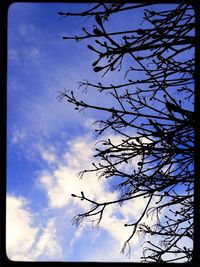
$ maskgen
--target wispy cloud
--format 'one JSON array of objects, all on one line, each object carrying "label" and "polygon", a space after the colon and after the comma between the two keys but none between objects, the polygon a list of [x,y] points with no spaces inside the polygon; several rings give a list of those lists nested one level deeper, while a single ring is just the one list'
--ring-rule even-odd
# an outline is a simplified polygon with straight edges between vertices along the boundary
[{"label": "wispy cloud", "polygon": [[19,50],[17,49],[12,48],[8,49],[8,57],[9,61],[10,61],[14,63],[20,63],[20,61]]},{"label": "wispy cloud", "polygon": [[30,254],[30,258],[35,259],[41,259],[46,260],[44,259],[53,260],[60,260],[62,257],[62,249],[59,245],[57,241],[56,224],[56,220],[54,219],[49,219],[46,226],[43,230],[36,243],[34,248],[31,252]]},{"label": "wispy cloud", "polygon": [[12,132],[12,136],[11,143],[13,144],[17,144],[23,142],[26,138],[26,131],[23,129],[16,129]]}]

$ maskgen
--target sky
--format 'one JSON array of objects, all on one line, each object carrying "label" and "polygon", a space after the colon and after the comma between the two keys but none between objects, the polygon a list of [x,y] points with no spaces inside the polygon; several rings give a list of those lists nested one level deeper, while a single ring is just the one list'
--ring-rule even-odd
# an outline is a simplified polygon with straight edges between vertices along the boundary
[{"label": "sky", "polygon": [[[77,229],[71,222],[73,216],[88,209],[88,204],[71,197],[71,193],[78,194],[82,191],[88,196],[97,200],[112,200],[117,198],[117,192],[110,192],[107,180],[98,180],[95,175],[89,174],[82,180],[76,175],[79,171],[89,168],[93,162],[94,146],[100,140],[94,133],[92,123],[101,115],[97,112],[78,113],[73,106],[64,101],[58,101],[59,92],[65,89],[74,90],[83,98],[96,104],[111,104],[112,100],[108,96],[100,98],[97,92],[92,91],[88,94],[81,94],[77,82],[87,79],[94,82],[101,80],[100,74],[93,74],[91,65],[95,59],[95,55],[88,52],[87,43],[77,43],[73,41],[66,41],[62,39],[62,35],[71,35],[80,33],[81,29],[80,25],[93,24],[79,17],[62,19],[57,15],[59,11],[82,11],[88,4],[66,4],[16,3],[10,6],[8,17],[8,84],[7,93],[8,97],[7,126],[7,215],[6,249],[7,255],[11,260],[34,261],[137,261],[142,254],[141,244],[146,240],[136,235],[132,241],[132,252],[130,258],[120,252],[124,242],[131,233],[131,229],[122,226],[128,221],[137,217],[145,203],[143,201],[135,203],[126,203],[120,208],[116,206],[107,209],[99,230],[87,222]],[[120,17],[121,25],[128,27],[130,23],[130,17]],[[142,11],[138,11],[138,16],[133,17],[136,27],[142,20]],[[112,138],[116,143],[120,143],[120,136],[109,134],[107,138]],[[112,81],[113,75],[109,73],[106,77],[106,83]],[[120,19],[116,17],[110,27],[113,28]],[[118,80],[122,79],[119,74]]]},{"label": "sky", "polygon": [[[108,209],[105,217],[99,229],[93,228],[91,224],[86,224],[77,229],[70,220],[79,212],[87,210],[87,205],[71,197],[72,193],[78,194],[83,190],[88,196],[106,199],[116,199],[116,193],[110,193],[106,181],[100,181],[91,174],[81,180],[77,177],[77,173],[91,165],[94,145],[98,140],[92,129],[91,125],[100,114],[88,112],[84,115],[79,113],[65,101],[59,102],[57,98],[60,90],[67,89],[72,90],[78,87],[78,82],[88,78],[96,82],[97,76],[91,75],[91,64],[94,60],[94,55],[88,51],[86,42],[78,45],[72,41],[64,41],[61,36],[77,34],[81,29],[80,24],[87,23],[81,18],[61,19],[56,12],[69,10],[74,11],[82,10],[87,4],[44,4],[16,3],[10,6],[8,17],[8,88],[7,149],[8,153],[7,162],[7,218],[6,247],[7,255],[11,260],[38,261],[121,261],[138,260],[140,253],[138,249],[130,259],[120,252],[124,242],[131,232],[123,226],[126,217],[135,217],[143,205],[136,207],[134,213],[130,205],[124,205],[122,212],[116,212],[117,207]],[[94,91],[87,95],[83,95],[84,98],[92,99],[93,103],[100,103],[99,96]],[[136,237],[132,245],[138,246],[140,238]],[[111,101],[108,96],[103,102]],[[118,136],[113,137],[118,143]],[[122,23],[128,23],[124,19]],[[112,79],[108,75],[106,79]]]}]

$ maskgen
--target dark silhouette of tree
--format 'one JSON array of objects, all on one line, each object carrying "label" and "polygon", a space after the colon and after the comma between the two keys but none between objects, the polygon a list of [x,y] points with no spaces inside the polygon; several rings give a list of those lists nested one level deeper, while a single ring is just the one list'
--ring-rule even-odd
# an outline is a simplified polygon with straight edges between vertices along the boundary
[{"label": "dark silhouette of tree", "polygon": [[[154,237],[144,243],[142,260],[146,262],[165,262],[190,261],[192,257],[193,221],[194,170],[193,166],[194,156],[194,113],[193,109],[194,83],[194,15],[192,6],[184,3],[166,7],[161,9],[161,5],[146,4],[98,3],[92,5],[89,9],[79,13],[59,12],[62,17],[80,16],[95,19],[95,25],[92,32],[84,28],[82,36],[63,37],[63,39],[79,41],[84,40],[92,40],[96,43],[87,47],[97,55],[97,60],[92,64],[94,72],[101,72],[103,77],[109,72],[122,70],[125,58],[132,59],[132,65],[126,71],[123,84],[116,81],[109,85],[99,83],[95,84],[88,81],[81,82],[82,87],[95,89],[101,92],[108,92],[116,102],[115,106],[94,105],[78,99],[73,92],[65,91],[59,94],[60,99],[65,98],[79,110],[88,109],[93,109],[106,114],[106,118],[96,122],[96,133],[101,134],[110,130],[122,136],[122,142],[117,145],[111,140],[102,140],[102,147],[98,148],[95,157],[99,158],[99,164],[93,164],[93,169],[84,170],[78,175],[82,177],[85,173],[92,172],[97,173],[99,177],[116,180],[114,190],[118,190],[119,198],[112,201],[99,203],[87,197],[82,191],[80,195],[72,195],[72,196],[91,203],[91,207],[87,212],[76,215],[73,219],[73,223],[77,226],[85,219],[100,223],[105,209],[110,205],[118,203],[121,205],[127,201],[143,198],[146,204],[138,219],[123,226],[132,228],[132,233],[122,248],[122,252],[126,251],[130,253],[130,241],[137,231]],[[139,8],[144,9],[143,23],[140,29],[107,31],[107,24],[112,18],[113,14],[124,12],[132,12],[133,16]],[[148,225],[140,222],[147,215],[152,215],[156,219],[154,225]],[[140,157],[136,167],[125,169],[120,166]],[[139,76],[139,79],[129,78]],[[136,135],[131,134],[133,129]]]}]

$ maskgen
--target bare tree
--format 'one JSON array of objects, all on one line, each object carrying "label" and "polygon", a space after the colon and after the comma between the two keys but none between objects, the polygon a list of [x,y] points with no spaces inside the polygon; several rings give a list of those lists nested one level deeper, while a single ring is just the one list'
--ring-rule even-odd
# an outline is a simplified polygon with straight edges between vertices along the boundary
[{"label": "bare tree", "polygon": [[[128,58],[132,60],[132,64],[125,72],[124,82],[120,83],[116,81],[109,85],[100,83],[95,84],[88,81],[81,82],[82,87],[95,89],[101,92],[108,92],[116,102],[116,106],[98,106],[78,99],[73,92],[65,91],[60,93],[60,99],[65,98],[79,110],[88,109],[94,109],[106,114],[106,118],[96,122],[96,130],[98,134],[108,131],[113,131],[123,137],[121,143],[117,145],[109,139],[103,141],[101,148],[97,148],[96,156],[99,160],[99,164],[93,164],[93,169],[85,170],[79,174],[82,176],[88,172],[98,173],[98,177],[116,180],[114,190],[118,190],[119,198],[112,201],[99,203],[87,197],[82,191],[80,195],[72,195],[72,196],[91,203],[91,209],[84,213],[76,215],[73,219],[73,223],[78,226],[85,218],[100,223],[105,209],[109,206],[117,203],[122,204],[127,201],[143,198],[147,201],[144,209],[137,221],[129,222],[123,226],[132,228],[132,233],[122,248],[122,253],[126,250],[130,252],[130,241],[137,231],[157,237],[144,243],[142,260],[146,262],[165,262],[190,261],[192,257],[193,226],[194,148],[194,113],[193,108],[194,86],[194,15],[192,6],[185,4],[170,5],[164,8],[160,5],[146,4],[98,3],[80,13],[58,12],[62,17],[80,16],[95,19],[95,25],[92,32],[82,27],[83,35],[63,37],[63,39],[79,41],[84,40],[95,40],[95,45],[88,44],[88,49],[97,54],[97,60],[92,64],[94,72],[100,72],[105,76],[108,72],[117,71],[122,71],[124,61]],[[141,28],[131,30],[107,31],[107,25],[112,19],[113,14],[124,12],[132,12],[133,16],[139,8],[144,10],[143,23]],[[125,171],[121,166],[139,157],[137,167],[132,167]],[[157,219],[153,225],[148,225],[141,220],[146,216],[151,214]],[[133,129],[136,135],[129,134]],[[140,79],[131,78],[136,76],[141,77]]]}]

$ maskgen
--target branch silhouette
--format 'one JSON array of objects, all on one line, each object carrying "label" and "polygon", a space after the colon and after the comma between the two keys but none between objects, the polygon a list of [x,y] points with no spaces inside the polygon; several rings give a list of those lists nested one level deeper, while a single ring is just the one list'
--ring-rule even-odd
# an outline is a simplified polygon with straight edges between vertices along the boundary
[{"label": "branch silhouette", "polygon": [[[118,204],[122,205],[126,202],[133,203],[133,200],[145,199],[145,207],[136,221],[126,223],[125,227],[132,227],[132,234],[125,242],[121,252],[130,254],[131,248],[131,241],[136,232],[156,237],[144,243],[142,260],[146,262],[162,262],[190,261],[192,257],[193,224],[194,156],[194,112],[193,108],[194,86],[194,16],[192,7],[185,2],[167,10],[157,11],[153,4],[100,3],[94,5],[89,9],[79,13],[59,12],[60,16],[65,18],[74,16],[87,17],[95,22],[93,33],[82,27],[83,34],[79,36],[64,36],[63,39],[70,41],[96,41],[88,45],[89,52],[94,53],[98,58],[92,63],[93,71],[97,73],[102,73],[102,78],[109,72],[122,71],[126,56],[132,61],[132,65],[125,70],[124,83],[119,83],[115,80],[113,84],[93,83],[86,80],[80,83],[80,87],[89,93],[93,90],[110,94],[116,104],[102,106],[80,100],[75,95],[74,91],[63,90],[59,95],[60,100],[65,99],[80,111],[87,109],[97,110],[101,113],[105,113],[102,120],[97,121],[95,131],[99,135],[105,132],[114,132],[123,138],[117,146],[111,139],[102,140],[100,149],[97,146],[95,157],[99,161],[92,168],[78,173],[81,178],[87,173],[97,173],[98,177],[114,180],[113,190],[118,192],[118,198],[111,201],[99,202],[86,197],[83,191],[80,195],[73,194],[71,196],[90,203],[91,207],[88,211],[77,215],[73,218],[72,223],[78,226],[86,219],[99,227],[105,211],[108,206]],[[143,26],[132,30],[123,30],[107,31],[107,26],[113,15],[122,12],[134,12],[141,7],[144,11]],[[155,221],[152,226],[145,223],[145,217],[152,215]],[[137,160],[137,165],[130,168],[123,168],[128,162]],[[135,135],[131,134],[134,129]]]}]

